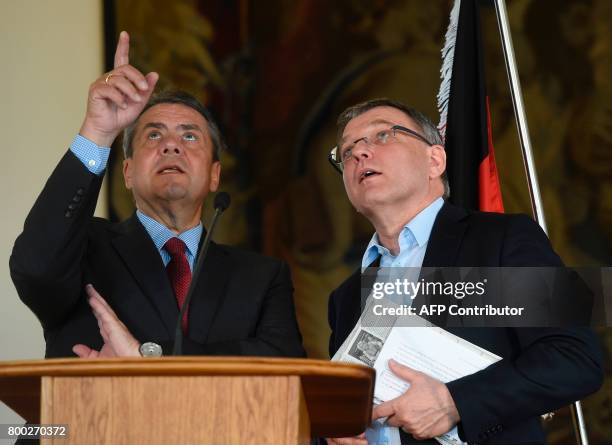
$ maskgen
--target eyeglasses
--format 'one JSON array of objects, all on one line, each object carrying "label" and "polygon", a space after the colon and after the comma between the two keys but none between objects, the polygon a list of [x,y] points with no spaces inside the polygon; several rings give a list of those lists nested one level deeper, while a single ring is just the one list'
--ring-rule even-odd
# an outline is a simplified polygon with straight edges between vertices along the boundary
[{"label": "eyeglasses", "polygon": [[397,133],[400,132],[414,137],[430,146],[434,145],[421,135],[414,131],[399,125],[395,125],[388,129],[378,131],[367,137],[360,138],[342,147],[335,146],[331,151],[328,157],[328,159],[333,166],[341,173],[344,171],[344,163],[352,157],[353,150],[358,143],[362,141],[369,145],[380,146],[384,146],[397,141]]}]

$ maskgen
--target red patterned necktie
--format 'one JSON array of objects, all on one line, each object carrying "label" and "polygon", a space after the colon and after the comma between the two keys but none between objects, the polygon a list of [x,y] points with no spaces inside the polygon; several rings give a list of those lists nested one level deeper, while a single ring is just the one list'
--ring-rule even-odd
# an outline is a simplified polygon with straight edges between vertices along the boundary
[{"label": "red patterned necktie", "polygon": [[[191,270],[185,254],[186,245],[183,241],[175,237],[170,239],[165,243],[164,248],[170,255],[171,259],[166,268],[176,299],[180,310],[186,298],[192,276]],[[187,307],[181,322],[183,333],[186,334],[188,326],[188,309]]]}]

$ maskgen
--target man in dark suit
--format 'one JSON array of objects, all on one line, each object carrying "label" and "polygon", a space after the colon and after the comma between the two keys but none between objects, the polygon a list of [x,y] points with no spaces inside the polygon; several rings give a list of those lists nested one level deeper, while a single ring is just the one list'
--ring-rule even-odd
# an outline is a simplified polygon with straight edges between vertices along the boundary
[{"label": "man in dark suit", "polygon": [[[347,194],[355,209],[371,221],[376,231],[363,257],[362,268],[377,262],[381,267],[504,266],[557,266],[562,264],[540,227],[527,216],[471,212],[444,202],[449,193],[445,175],[446,157],[441,138],[433,124],[419,112],[395,101],[380,99],[353,106],[342,113],[338,121],[338,145],[329,157],[342,174]],[[390,361],[389,368],[397,375],[411,384],[410,388],[398,398],[378,405],[373,412],[373,419],[388,417],[387,425],[400,428],[401,443],[419,442],[436,443],[434,437],[450,432],[463,442],[504,444],[546,443],[538,416],[568,404],[597,390],[602,382],[601,353],[595,335],[587,328],[446,328],[451,332],[502,357],[500,361],[476,373],[445,384],[406,366]],[[331,328],[330,354],[334,354],[350,333],[361,314],[361,273],[359,269],[331,294],[329,304],[329,320]],[[333,444],[366,444],[366,438],[362,435],[354,438],[328,439]]]},{"label": "man in dark suit", "polygon": [[[155,73],[142,74],[128,63],[129,36],[122,32],[117,46],[114,69],[95,81],[90,87],[86,115],[79,133],[53,173],[26,220],[23,232],[16,241],[10,263],[12,277],[21,298],[39,318],[44,330],[47,357],[101,357],[170,354],[180,307],[188,290],[204,232],[200,219],[205,197],[217,189],[220,179],[219,150],[224,146],[219,131],[207,110],[193,97],[184,93],[164,94],[150,98],[159,76]],[[182,322],[184,334],[183,353],[202,355],[304,356],[292,299],[292,287],[288,267],[281,261],[212,243],[204,262],[188,311]],[[117,225],[93,216],[112,142],[124,128],[124,173],[126,186],[132,191],[138,211],[130,218]]]}]

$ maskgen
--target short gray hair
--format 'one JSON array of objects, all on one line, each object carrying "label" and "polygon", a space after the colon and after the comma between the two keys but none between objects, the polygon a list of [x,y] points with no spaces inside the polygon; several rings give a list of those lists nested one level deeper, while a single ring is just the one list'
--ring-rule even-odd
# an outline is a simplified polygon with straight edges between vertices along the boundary
[{"label": "short gray hair", "polygon": [[213,146],[213,161],[219,161],[221,151],[226,149],[226,145],[218,126],[212,116],[211,112],[205,107],[192,95],[183,91],[174,91],[170,90],[159,93],[151,97],[137,118],[128,126],[124,130],[122,145],[125,159],[131,158],[133,154],[133,149],[132,145],[135,131],[138,122],[140,118],[147,110],[156,105],[163,104],[179,104],[189,107],[193,109],[203,116],[207,124],[208,130]]},{"label": "short gray hair", "polygon": [[[404,104],[399,101],[386,98],[377,98],[349,107],[340,114],[337,121],[337,141],[341,140],[345,128],[350,121],[360,115],[374,108],[383,107],[390,107],[400,110],[410,118],[422,133],[422,135],[430,144],[444,146],[444,142],[437,128],[429,118],[421,112]],[[441,178],[444,187],[443,198],[448,199],[450,195],[450,188],[447,173],[445,170],[441,176]]]}]

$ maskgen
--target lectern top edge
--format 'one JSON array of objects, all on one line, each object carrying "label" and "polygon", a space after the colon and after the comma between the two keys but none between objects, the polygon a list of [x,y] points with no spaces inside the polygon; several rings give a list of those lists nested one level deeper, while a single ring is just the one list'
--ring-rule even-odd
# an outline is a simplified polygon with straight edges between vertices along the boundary
[{"label": "lectern top edge", "polygon": [[248,357],[214,357],[185,356],[181,357],[139,358],[87,359],[70,358],[54,359],[9,361],[0,362],[0,377],[39,376],[77,376],[88,375],[92,376],[115,375],[259,375],[287,375],[340,377],[370,380],[374,374],[373,369],[360,365],[332,362],[324,360]]}]

